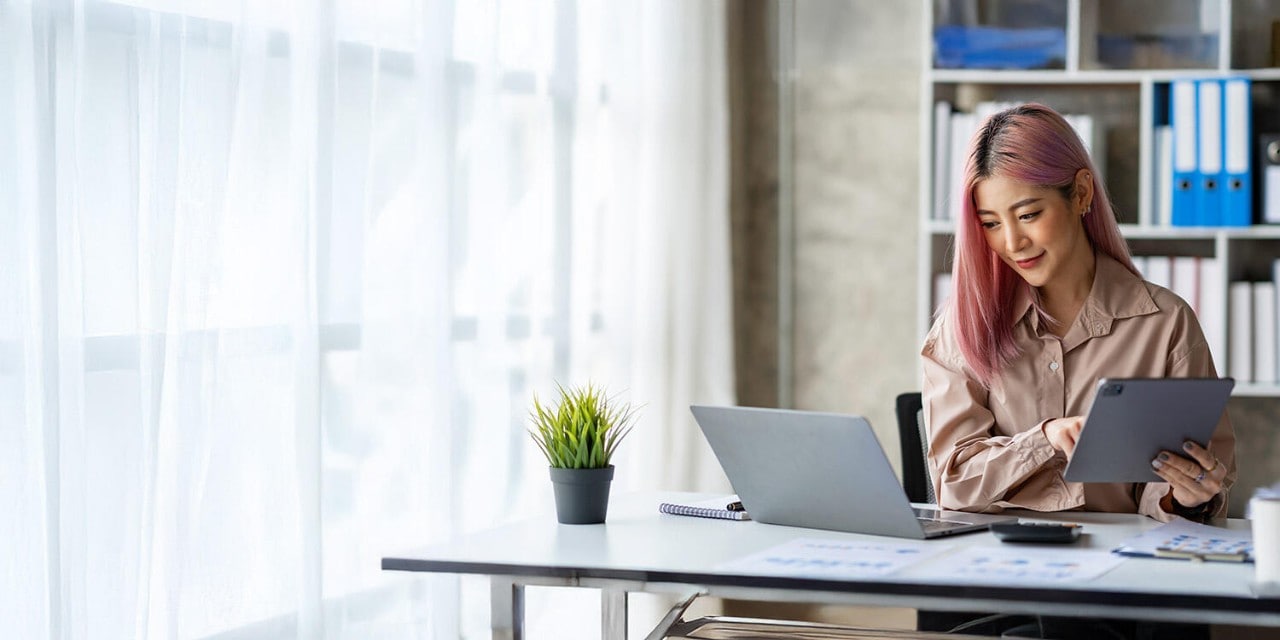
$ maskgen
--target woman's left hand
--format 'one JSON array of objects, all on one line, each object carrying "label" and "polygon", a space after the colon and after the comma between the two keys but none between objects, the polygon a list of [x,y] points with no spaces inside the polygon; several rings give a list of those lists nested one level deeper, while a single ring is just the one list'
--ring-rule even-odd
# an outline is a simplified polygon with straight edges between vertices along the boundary
[{"label": "woman's left hand", "polygon": [[1168,482],[1172,488],[1172,497],[1183,507],[1196,507],[1210,500],[1222,490],[1222,481],[1227,474],[1227,470],[1211,452],[1195,442],[1188,441],[1183,444],[1184,451],[1182,455],[1163,450],[1151,463],[1155,473]]}]

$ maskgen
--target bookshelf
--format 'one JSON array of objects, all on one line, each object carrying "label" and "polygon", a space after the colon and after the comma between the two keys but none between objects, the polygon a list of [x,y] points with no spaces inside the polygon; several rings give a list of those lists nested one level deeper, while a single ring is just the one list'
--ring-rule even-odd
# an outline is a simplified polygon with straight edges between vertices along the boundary
[{"label": "bookshelf", "polygon": [[[1086,115],[1094,131],[1094,154],[1132,252],[1161,268],[1178,260],[1213,268],[1198,274],[1196,300],[1221,374],[1237,376],[1236,396],[1280,398],[1280,373],[1240,378],[1230,362],[1232,325],[1240,325],[1230,312],[1230,284],[1238,281],[1273,282],[1280,276],[1280,225],[1255,224],[1247,227],[1177,227],[1160,224],[1161,171],[1157,127],[1167,107],[1170,83],[1180,79],[1249,78],[1252,125],[1249,140],[1254,176],[1254,219],[1259,220],[1259,159],[1254,151],[1258,134],[1280,131],[1280,65],[1274,60],[1273,23],[1280,23],[1280,3],[1255,0],[922,0],[923,19],[919,173],[922,187],[919,208],[918,331],[922,339],[931,324],[938,275],[949,273],[954,224],[947,211],[954,194],[935,185],[948,179],[937,152],[953,153],[945,143],[947,125],[937,127],[939,101],[947,103],[951,112],[972,113],[988,102],[1044,102],[1063,113]],[[956,26],[1023,30],[1047,37],[1035,53],[1041,57],[1023,69],[962,68],[970,51],[956,51],[943,43],[943,32]]]}]

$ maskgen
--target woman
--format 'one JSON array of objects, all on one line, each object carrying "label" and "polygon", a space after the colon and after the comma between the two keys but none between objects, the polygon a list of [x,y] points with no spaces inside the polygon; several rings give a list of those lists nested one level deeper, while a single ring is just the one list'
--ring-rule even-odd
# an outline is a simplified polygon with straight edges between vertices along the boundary
[{"label": "woman", "polygon": [[1233,430],[1225,413],[1209,444],[1187,442],[1182,451],[1163,451],[1151,462],[1155,472],[1167,482],[1144,484],[1066,483],[1061,475],[1072,453],[1097,381],[1102,378],[1217,377],[1200,325],[1187,303],[1166,289],[1143,281],[1133,266],[1107,196],[1085,148],[1069,124],[1055,110],[1031,103],[993,115],[974,136],[965,169],[963,214],[957,225],[952,295],[928,335],[922,351],[924,416],[930,432],[929,458],[939,505],[952,510],[985,511],[1020,508],[1042,511],[1084,510],[1141,513],[1165,522],[1176,515],[1198,520],[1225,515],[1227,492],[1236,477]]}]

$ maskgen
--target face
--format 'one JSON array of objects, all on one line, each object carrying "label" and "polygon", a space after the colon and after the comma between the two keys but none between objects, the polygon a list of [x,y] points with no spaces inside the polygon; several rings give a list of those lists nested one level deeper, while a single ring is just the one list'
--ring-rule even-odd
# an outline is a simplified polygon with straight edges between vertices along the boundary
[{"label": "face", "polygon": [[1058,189],[1038,187],[997,175],[983,180],[976,185],[974,195],[977,214],[988,246],[1030,285],[1038,287],[1075,284],[1076,279],[1088,278],[1092,251],[1083,227],[1082,215],[1092,196],[1091,185],[1086,171],[1077,174],[1076,196],[1069,201]]}]

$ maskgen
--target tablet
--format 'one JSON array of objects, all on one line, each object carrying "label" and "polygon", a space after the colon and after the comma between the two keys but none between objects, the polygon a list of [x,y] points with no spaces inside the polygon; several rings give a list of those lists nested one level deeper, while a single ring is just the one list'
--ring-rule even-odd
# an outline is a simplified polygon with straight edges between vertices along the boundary
[{"label": "tablet", "polygon": [[1224,411],[1234,385],[1232,378],[1166,378],[1162,379],[1103,379],[1098,383],[1092,405],[1088,413],[1074,452],[1064,473],[1064,480],[1071,482],[1164,482],[1151,467],[1151,462],[1161,450],[1181,452],[1183,441],[1190,440],[1207,445]]}]

